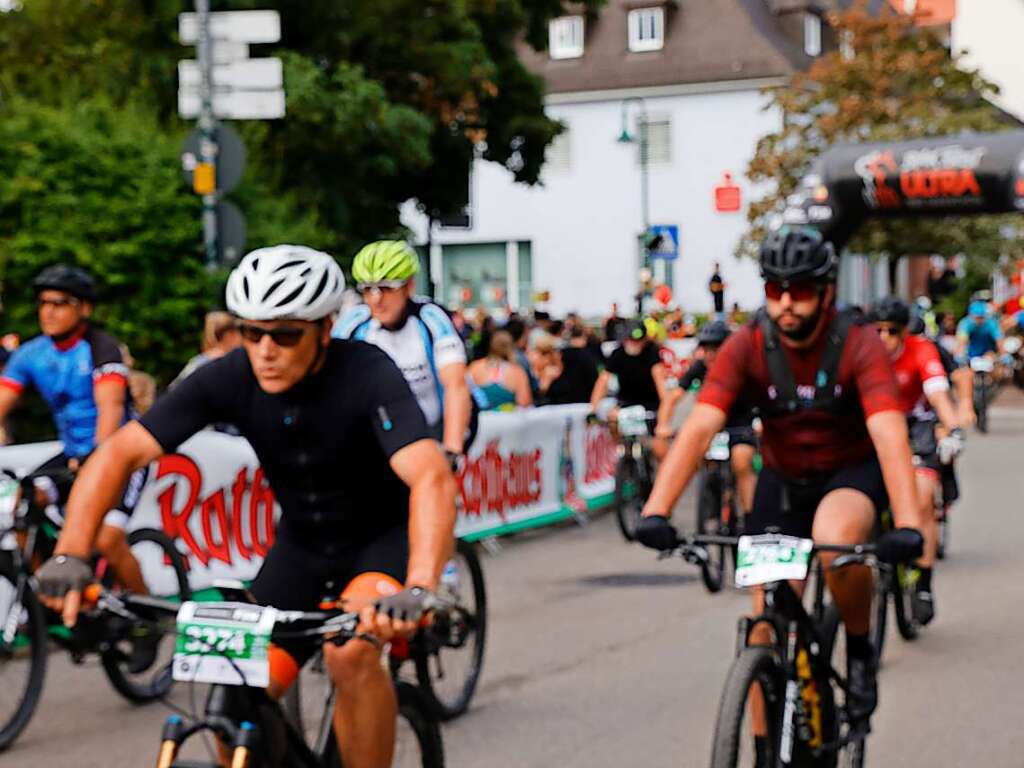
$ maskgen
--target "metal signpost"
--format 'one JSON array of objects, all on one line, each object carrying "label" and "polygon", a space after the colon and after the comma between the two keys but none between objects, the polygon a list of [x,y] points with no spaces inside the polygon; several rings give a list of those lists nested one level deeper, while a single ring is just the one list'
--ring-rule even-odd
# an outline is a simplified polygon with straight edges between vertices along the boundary
[{"label": "metal signpost", "polygon": [[276,58],[249,59],[249,45],[279,42],[281,32],[279,14],[275,11],[210,12],[210,0],[195,0],[195,13],[184,13],[179,15],[179,36],[182,44],[196,46],[198,59],[179,62],[178,114],[185,119],[198,118],[198,130],[187,139],[182,156],[182,166],[195,191],[203,197],[203,238],[208,265],[236,259],[244,248],[245,219],[234,205],[219,199],[236,186],[242,175],[245,159],[244,147],[236,133],[227,126],[218,126],[218,119],[278,119],[285,115],[282,63]]}]

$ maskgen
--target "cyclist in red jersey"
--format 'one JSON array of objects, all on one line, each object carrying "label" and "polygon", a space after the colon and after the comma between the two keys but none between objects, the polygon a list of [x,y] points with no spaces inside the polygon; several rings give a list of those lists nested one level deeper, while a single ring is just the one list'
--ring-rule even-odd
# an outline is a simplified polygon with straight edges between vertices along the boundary
[{"label": "cyclist in red jersey", "polygon": [[936,417],[949,433],[942,441],[942,451],[947,464],[962,451],[964,440],[958,417],[951,398],[948,374],[935,345],[929,339],[909,334],[910,306],[898,297],[889,296],[880,300],[871,311],[871,318],[893,363],[902,408],[907,417],[916,473],[918,502],[922,513],[925,553],[919,564],[920,572],[914,602],[915,617],[922,624],[928,624],[934,617],[934,600],[931,583],[938,542],[938,528],[936,522],[935,500],[941,479],[940,444],[936,436]]},{"label": "cyclist in red jersey", "polygon": [[[752,513],[747,517],[745,533],[760,533],[771,527],[788,534],[835,544],[853,544],[868,541],[879,513],[890,504],[898,526],[920,528],[921,522],[906,424],[889,358],[877,334],[851,313],[838,313],[835,306],[838,259],[833,246],[813,227],[786,227],[768,237],[761,249],[762,275],[765,279],[766,307],[753,322],[733,334],[720,350],[692,412],[672,446],[645,507],[637,537],[653,548],[670,549],[678,538],[667,517],[694,474],[705,445],[725,425],[729,411],[737,400],[759,408],[763,422],[764,469],[759,476]],[[851,714],[865,719],[877,705],[876,656],[869,640],[872,575],[865,566],[830,571],[832,557],[822,556],[828,583],[846,628]],[[768,627],[757,625],[751,633],[751,642],[767,642]],[[764,592],[754,588],[755,611],[760,613]]]}]

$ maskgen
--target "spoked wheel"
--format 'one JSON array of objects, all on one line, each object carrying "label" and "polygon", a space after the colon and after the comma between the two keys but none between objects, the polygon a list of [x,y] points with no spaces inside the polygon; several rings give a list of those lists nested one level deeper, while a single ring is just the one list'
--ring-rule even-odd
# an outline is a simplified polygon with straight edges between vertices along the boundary
[{"label": "spoked wheel", "polygon": [[[697,506],[697,533],[705,535],[718,535],[722,533],[722,511],[723,499],[721,478],[705,470],[701,475],[701,484]],[[702,579],[707,590],[712,593],[720,591],[724,581],[726,562],[726,547],[721,545],[710,545],[705,548],[710,559],[701,569]]]},{"label": "spoked wheel", "polygon": [[442,598],[454,601],[458,607],[450,616],[436,617],[433,627],[426,631],[415,657],[417,678],[425,698],[443,721],[462,715],[468,708],[481,673],[486,637],[487,611],[486,589],[480,561],[473,544],[459,540],[456,549],[456,556],[448,562],[442,575],[439,593]]},{"label": "spoked wheel", "polygon": [[38,703],[43,688],[47,658],[47,638],[44,612],[26,578],[19,580],[8,567],[0,570],[0,750],[8,748],[28,724]]},{"label": "spoked wheel", "polygon": [[915,639],[920,631],[920,625],[914,616],[913,603],[919,571],[915,568],[898,564],[892,575],[892,592],[896,622],[900,635],[906,640],[910,641]]},{"label": "spoked wheel", "polygon": [[779,738],[784,704],[784,681],[782,672],[769,647],[752,646],[743,650],[735,660],[730,670],[719,707],[713,743],[711,768],[753,768],[757,758],[755,745],[752,701],[763,701],[764,719],[758,730],[764,734],[763,749],[767,751],[765,765],[776,765],[778,761]]},{"label": "spoked wheel", "polygon": [[638,459],[632,455],[633,445],[627,445],[626,450],[620,461],[616,474],[615,493],[615,503],[617,522],[623,535],[627,541],[635,541],[636,532],[649,489],[647,487],[648,481]]},{"label": "spoked wheel", "polygon": [[[439,723],[421,691],[410,684],[399,682],[396,686],[399,710],[396,732],[395,753],[391,764],[392,768],[444,768],[443,742]],[[323,756],[323,765],[327,768],[343,768],[333,733],[331,729],[326,740],[326,746]]]},{"label": "spoked wheel", "polygon": [[[101,652],[102,665],[113,687],[128,700],[137,703],[149,702],[165,695],[173,683],[171,668],[176,639],[165,628],[151,623],[124,623],[117,627],[117,639]],[[173,600],[186,601],[191,595],[184,559],[172,540],[160,530],[143,528],[132,531],[128,536],[129,545],[142,570],[144,580],[151,595]],[[115,575],[109,573],[103,576],[106,587],[117,589]],[[141,653],[144,648],[152,655],[150,663],[138,669],[147,654]]]}]

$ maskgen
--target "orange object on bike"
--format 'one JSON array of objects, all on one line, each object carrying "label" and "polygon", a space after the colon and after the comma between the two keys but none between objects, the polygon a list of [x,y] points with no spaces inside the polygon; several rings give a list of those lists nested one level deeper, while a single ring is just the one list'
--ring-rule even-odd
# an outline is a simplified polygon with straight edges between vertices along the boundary
[{"label": "orange object on bike", "polygon": [[295,659],[285,650],[275,645],[271,644],[268,649],[268,657],[270,668],[269,674],[272,685],[283,691],[288,689],[297,679],[299,672],[299,666]]}]

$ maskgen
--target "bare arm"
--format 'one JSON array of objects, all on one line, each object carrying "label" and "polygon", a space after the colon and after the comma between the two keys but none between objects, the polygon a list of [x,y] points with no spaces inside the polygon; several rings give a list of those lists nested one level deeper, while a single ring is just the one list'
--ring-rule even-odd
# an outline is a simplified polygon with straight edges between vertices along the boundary
[{"label": "bare arm", "polygon": [[952,429],[960,426],[960,422],[950,396],[949,391],[944,389],[933,392],[927,395],[928,401],[935,411],[942,425],[948,429]]},{"label": "bare arm", "polygon": [[0,425],[4,422],[18,400],[20,395],[17,391],[6,386],[0,386]]},{"label": "bare arm", "polygon": [[915,478],[905,415],[898,411],[884,411],[868,417],[866,424],[878,457],[894,518],[897,526],[924,529],[917,503]]},{"label": "bare arm", "polygon": [[120,382],[121,381],[101,381],[94,386],[94,397],[97,408],[96,431],[96,443],[99,444],[112,435],[121,425],[124,420],[127,385]]},{"label": "bare arm", "polygon": [[390,459],[390,465],[398,476],[410,489],[409,532],[409,557],[407,573],[407,584],[436,589],[443,567],[453,552],[454,532],[456,516],[455,504],[456,486],[454,478],[443,455],[432,440],[420,440],[397,451]]},{"label": "bare arm", "polygon": [[607,395],[608,387],[611,374],[606,370],[600,373],[593,390],[590,402],[591,410],[596,411],[599,404]]},{"label": "bare arm", "polygon": [[137,422],[131,422],[115,432],[110,438],[102,443],[86,462],[76,478],[65,511],[65,523],[55,548],[55,553],[73,555],[86,559],[91,555],[98,528],[106,512],[115,507],[132,472],[149,464],[164,453],[156,439]]},{"label": "bare arm", "polygon": [[666,384],[668,374],[665,367],[662,363],[657,363],[651,369],[651,373],[658,393],[659,401],[665,400],[667,391]]},{"label": "bare arm", "polygon": [[464,442],[471,416],[471,394],[466,378],[466,365],[462,363],[451,363],[438,370],[438,374],[444,393],[444,425],[443,444],[446,449],[460,455],[464,449]]},{"label": "bare arm", "polygon": [[674,506],[694,475],[712,437],[723,429],[728,416],[716,407],[703,403],[697,403],[675,439],[658,472],[654,486],[643,511],[643,516],[658,515],[670,516]]},{"label": "bare arm", "polygon": [[518,366],[511,366],[509,369],[512,377],[513,389],[518,407],[528,407],[533,405],[533,398],[529,378],[524,370]]},{"label": "bare arm", "polygon": [[960,424],[967,427],[973,426],[976,420],[973,404],[973,395],[974,375],[972,370],[967,367],[961,367],[953,372],[952,379],[956,393]]}]

